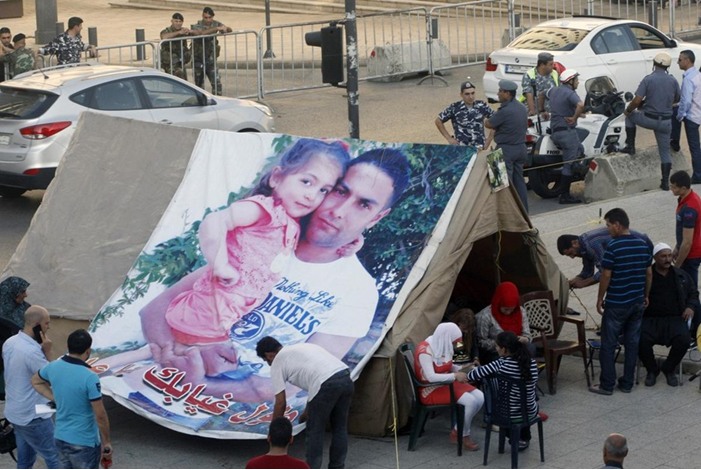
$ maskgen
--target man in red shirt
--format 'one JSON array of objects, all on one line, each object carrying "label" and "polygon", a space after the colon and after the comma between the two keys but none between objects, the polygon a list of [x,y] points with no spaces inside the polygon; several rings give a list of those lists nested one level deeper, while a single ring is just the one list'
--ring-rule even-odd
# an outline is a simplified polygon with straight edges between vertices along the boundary
[{"label": "man in red shirt", "polygon": [[[678,267],[689,274],[694,284],[698,289],[698,270],[701,263],[701,199],[698,194],[691,189],[691,178],[686,171],[677,171],[670,178],[670,189],[674,195],[678,197],[678,203],[676,211],[676,245],[673,251],[674,266]],[[692,338],[696,336],[695,333],[701,319],[701,312],[697,311],[694,315],[691,325]]]},{"label": "man in red shirt", "polygon": [[293,443],[292,430],[292,426],[289,420],[283,416],[272,420],[269,428],[268,441],[270,445],[269,453],[250,459],[244,468],[251,469],[306,469],[310,468],[307,463],[299,459],[294,458],[287,455],[289,445]]}]

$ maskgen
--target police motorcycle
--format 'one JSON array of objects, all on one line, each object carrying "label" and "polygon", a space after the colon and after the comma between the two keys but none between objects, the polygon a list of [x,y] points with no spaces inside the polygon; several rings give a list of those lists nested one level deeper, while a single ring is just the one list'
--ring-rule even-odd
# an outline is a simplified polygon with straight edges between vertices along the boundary
[{"label": "police motorcycle", "polygon": [[[585,104],[585,113],[578,120],[576,129],[584,148],[584,154],[572,163],[573,181],[583,181],[594,157],[618,151],[620,143],[625,142],[625,120],[624,111],[628,102],[634,98],[631,92],[618,92],[610,78],[605,75],[588,79],[585,84],[586,95]],[[553,198],[559,196],[563,189],[561,184],[562,152],[551,139],[549,121],[541,121],[538,115],[530,118],[526,138],[528,154],[524,169],[531,189],[542,198]]]}]

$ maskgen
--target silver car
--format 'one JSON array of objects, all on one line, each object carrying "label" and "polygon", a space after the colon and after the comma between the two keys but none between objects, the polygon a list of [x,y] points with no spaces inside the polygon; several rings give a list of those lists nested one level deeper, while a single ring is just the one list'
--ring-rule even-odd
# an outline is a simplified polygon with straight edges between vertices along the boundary
[{"label": "silver car", "polygon": [[90,64],[30,72],[0,83],[0,197],[18,197],[27,190],[47,188],[70,141],[80,115],[84,110],[157,123],[204,129],[213,129],[237,132],[274,132],[274,122],[270,108],[256,102],[212,95],[178,78],[151,68],[146,68]]}]

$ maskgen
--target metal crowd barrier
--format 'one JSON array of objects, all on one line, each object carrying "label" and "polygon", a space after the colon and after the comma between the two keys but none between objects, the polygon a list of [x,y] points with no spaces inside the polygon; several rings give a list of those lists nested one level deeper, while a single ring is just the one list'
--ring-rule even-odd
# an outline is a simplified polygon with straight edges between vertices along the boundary
[{"label": "metal crowd barrier", "polygon": [[[141,66],[152,67],[157,67],[157,56],[154,43],[147,41],[134,43],[97,47],[97,55],[94,59],[100,63],[112,65]],[[87,52],[83,55],[83,60],[91,59]]]}]

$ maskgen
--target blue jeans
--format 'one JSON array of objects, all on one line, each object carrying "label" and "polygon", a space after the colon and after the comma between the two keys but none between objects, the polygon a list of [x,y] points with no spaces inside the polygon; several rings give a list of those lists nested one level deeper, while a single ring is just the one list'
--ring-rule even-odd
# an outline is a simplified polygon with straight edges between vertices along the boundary
[{"label": "blue jeans", "polygon": [[22,469],[29,469],[34,467],[38,453],[44,459],[46,466],[50,469],[62,468],[54,441],[54,426],[51,419],[36,418],[26,425],[22,426],[13,424],[15,434],[18,453],[17,468]]},{"label": "blue jeans", "polygon": [[99,465],[101,457],[101,444],[94,447],[84,446],[72,444],[56,439],[55,442],[57,447],[62,468],[69,469],[97,469]]},{"label": "blue jeans", "polygon": [[630,390],[633,386],[635,369],[637,362],[643,312],[643,304],[641,302],[629,306],[619,307],[607,307],[605,304],[601,327],[600,368],[601,366],[600,383],[601,389],[612,391],[616,383],[615,352],[619,337],[623,335],[623,345],[625,349],[624,374],[619,380],[619,387]]},{"label": "blue jeans", "polygon": [[681,125],[683,121],[690,152],[693,171],[692,178],[694,180],[701,180],[701,140],[699,134],[699,125],[687,118],[686,118],[681,121],[676,120],[678,107],[674,107],[673,111],[672,129],[671,140],[679,143],[681,134]]},{"label": "blue jeans", "polygon": [[332,376],[323,383],[318,393],[307,405],[308,419],[306,429],[306,460],[310,468],[321,468],[322,464],[324,436],[326,424],[330,419],[332,438],[331,445],[329,451],[329,468],[344,468],[348,444],[348,415],[354,387],[347,369]]}]

